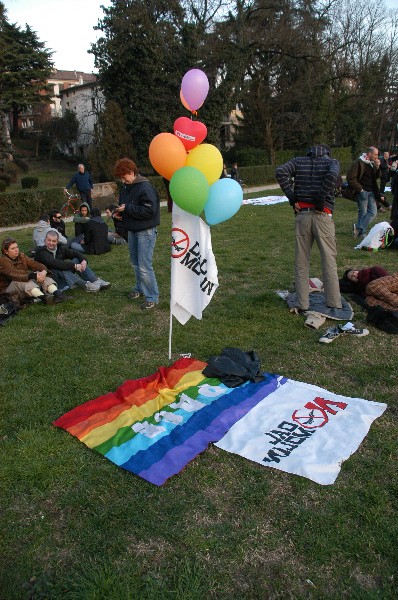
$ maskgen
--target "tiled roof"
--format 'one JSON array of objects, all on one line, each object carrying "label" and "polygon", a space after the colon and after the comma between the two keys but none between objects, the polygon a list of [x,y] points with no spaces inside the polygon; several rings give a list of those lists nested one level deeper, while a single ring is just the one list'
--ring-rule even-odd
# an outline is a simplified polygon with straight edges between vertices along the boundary
[{"label": "tiled roof", "polygon": [[83,79],[83,83],[97,82],[97,75],[90,73],[85,73],[80,71],[72,70],[74,71],[68,70],[62,70],[54,69],[52,74],[49,78],[49,80],[54,79],[65,81],[79,81],[80,77]]}]

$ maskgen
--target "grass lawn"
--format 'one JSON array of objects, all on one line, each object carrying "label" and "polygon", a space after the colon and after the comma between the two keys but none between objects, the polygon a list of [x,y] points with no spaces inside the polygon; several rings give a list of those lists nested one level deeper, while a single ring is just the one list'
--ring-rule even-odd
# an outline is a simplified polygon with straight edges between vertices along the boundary
[{"label": "grass lawn", "polygon": [[[291,315],[275,290],[293,287],[294,216],[287,203],[269,207],[245,205],[231,220],[212,228],[213,249],[218,265],[220,286],[201,321],[191,319],[184,327],[173,321],[173,361],[184,352],[203,360],[229,346],[258,352],[264,370],[321,386],[340,394],[388,403],[388,409],[374,424],[358,451],[345,462],[334,486],[321,486],[309,480],[261,466],[211,446],[160,489],[113,465],[51,422],[81,403],[113,390],[126,380],[146,376],[168,363],[171,216],[163,209],[154,263],[161,294],[161,302],[154,311],[141,311],[138,303],[126,300],[133,280],[126,247],[114,247],[108,255],[90,258],[90,264],[101,277],[112,282],[111,288],[96,295],[73,289],[74,301],[53,306],[31,305],[1,329],[1,441],[2,449],[1,482],[0,598],[4,600],[42,599],[93,600],[181,599],[380,599],[397,598],[397,395],[397,338],[372,328],[369,336],[358,339],[342,337],[328,345],[317,343],[322,331],[305,329],[303,317]],[[397,251],[372,253],[355,250],[350,228],[356,214],[356,204],[339,198],[335,214],[339,270],[380,264],[392,272],[397,271]],[[26,252],[30,247],[32,230],[22,229],[12,233]],[[321,277],[319,254],[314,246],[311,275]],[[356,324],[365,325],[364,313],[354,304]]]}]

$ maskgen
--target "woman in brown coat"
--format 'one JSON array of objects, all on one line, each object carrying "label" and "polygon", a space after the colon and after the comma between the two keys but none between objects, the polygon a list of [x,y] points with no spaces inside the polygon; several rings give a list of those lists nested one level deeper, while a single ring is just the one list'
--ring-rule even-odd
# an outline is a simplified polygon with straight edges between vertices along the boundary
[{"label": "woman in brown coat", "polygon": [[46,267],[42,264],[37,262],[19,251],[18,244],[14,238],[5,238],[2,243],[0,261],[0,294],[4,293],[9,295],[13,301],[19,304],[27,297],[39,298],[46,304],[52,303],[59,293],[54,280],[48,277]]}]

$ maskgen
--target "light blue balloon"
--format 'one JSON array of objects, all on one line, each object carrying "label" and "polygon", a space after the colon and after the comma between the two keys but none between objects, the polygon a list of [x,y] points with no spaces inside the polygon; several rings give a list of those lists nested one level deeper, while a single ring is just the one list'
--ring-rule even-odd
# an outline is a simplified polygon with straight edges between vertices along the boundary
[{"label": "light blue balloon", "polygon": [[204,208],[205,216],[206,220],[209,225],[215,225],[227,220],[233,216],[239,209],[242,204],[243,196],[242,188],[238,182],[229,178],[221,178],[210,186],[208,198]]}]

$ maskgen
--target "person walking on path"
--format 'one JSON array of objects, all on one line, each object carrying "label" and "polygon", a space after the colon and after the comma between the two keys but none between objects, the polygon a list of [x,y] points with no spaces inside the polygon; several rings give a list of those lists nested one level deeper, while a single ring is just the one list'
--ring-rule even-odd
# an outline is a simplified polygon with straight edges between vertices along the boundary
[{"label": "person walking on path", "polygon": [[309,307],[309,272],[311,249],[315,239],[321,255],[323,280],[327,307],[342,308],[342,301],[339,286],[336,259],[337,253],[334,222],[332,217],[335,205],[334,191],[340,174],[340,166],[338,161],[330,157],[330,147],[326,145],[317,145],[310,148],[306,156],[296,157],[276,168],[276,178],[281,188],[289,200],[295,214],[295,276],[296,308],[300,311],[306,311]]},{"label": "person walking on path", "polygon": [[347,174],[347,181],[350,186],[356,193],[356,197],[358,208],[358,214],[357,221],[352,228],[353,237],[366,234],[366,230],[377,214],[377,201],[381,201],[381,194],[377,183],[377,179],[380,175],[380,161],[378,157],[378,149],[372,146],[355,161],[351,166]]},{"label": "person walking on path", "polygon": [[141,309],[150,309],[155,307],[159,299],[158,286],[152,264],[153,254],[157,236],[157,227],[160,223],[160,202],[158,193],[148,180],[139,174],[136,164],[128,158],[123,158],[116,162],[114,170],[115,176],[121,180],[124,186],[120,194],[117,213],[122,216],[122,227],[128,231],[128,239],[130,258],[135,273],[136,283],[130,295],[130,299],[137,299],[145,296],[145,302],[141,305]]},{"label": "person walking on path", "polygon": [[78,191],[83,202],[87,202],[91,212],[92,206],[92,197],[93,183],[90,174],[85,170],[85,166],[83,164],[79,164],[77,173],[74,174],[70,181],[64,189],[65,193],[67,191],[75,185]]}]

